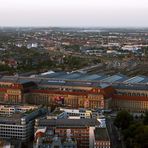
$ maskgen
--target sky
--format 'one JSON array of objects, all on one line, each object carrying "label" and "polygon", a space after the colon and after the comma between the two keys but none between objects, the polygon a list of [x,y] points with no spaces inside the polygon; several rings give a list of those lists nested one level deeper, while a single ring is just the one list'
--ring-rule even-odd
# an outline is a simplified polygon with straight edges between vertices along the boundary
[{"label": "sky", "polygon": [[0,26],[44,26],[79,27],[148,27],[148,0],[0,0]]}]

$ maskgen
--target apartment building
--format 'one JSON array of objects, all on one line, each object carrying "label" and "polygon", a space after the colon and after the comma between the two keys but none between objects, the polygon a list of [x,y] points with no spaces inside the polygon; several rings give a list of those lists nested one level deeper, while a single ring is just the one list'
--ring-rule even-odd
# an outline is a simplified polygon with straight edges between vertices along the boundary
[{"label": "apartment building", "polygon": [[80,148],[93,148],[94,146],[94,129],[97,127],[99,127],[100,123],[98,120],[94,119],[36,119],[35,126],[36,131],[39,127],[42,128],[44,127],[53,128],[56,135],[57,135],[61,138],[64,138],[64,140],[67,136],[67,131],[71,137],[72,138],[76,139],[77,143],[77,147]]},{"label": "apartment building", "polygon": [[96,128],[95,131],[94,148],[111,148],[111,144],[107,129],[105,128]]}]

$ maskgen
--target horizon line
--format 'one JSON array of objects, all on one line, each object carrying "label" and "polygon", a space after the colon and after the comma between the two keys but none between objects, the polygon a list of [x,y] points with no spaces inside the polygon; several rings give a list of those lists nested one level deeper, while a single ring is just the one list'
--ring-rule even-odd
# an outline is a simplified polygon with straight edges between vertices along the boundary
[{"label": "horizon line", "polygon": [[0,25],[0,28],[90,28],[88,29],[93,28],[101,28],[99,29],[108,28],[135,28],[133,29],[140,28],[145,28],[146,29],[147,28],[148,30],[148,26],[80,26],[82,25],[78,26],[68,26],[70,25],[66,26],[67,25],[63,26],[65,25],[58,26],[54,25],[56,26],[50,25],[38,25],[40,26],[32,25]]}]

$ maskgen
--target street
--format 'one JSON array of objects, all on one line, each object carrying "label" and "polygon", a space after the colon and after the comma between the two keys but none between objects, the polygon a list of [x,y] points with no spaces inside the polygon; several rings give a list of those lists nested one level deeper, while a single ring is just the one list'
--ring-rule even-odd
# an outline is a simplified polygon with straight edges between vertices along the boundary
[{"label": "street", "polygon": [[124,148],[124,145],[123,145],[121,137],[118,130],[114,125],[112,119],[108,118],[106,118],[106,124],[109,134],[111,141],[111,148]]}]

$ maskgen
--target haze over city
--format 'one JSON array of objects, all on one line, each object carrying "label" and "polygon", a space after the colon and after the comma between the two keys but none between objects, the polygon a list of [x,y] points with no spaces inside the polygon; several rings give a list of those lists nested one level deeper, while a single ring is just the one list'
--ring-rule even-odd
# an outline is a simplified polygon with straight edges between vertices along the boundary
[{"label": "haze over city", "polygon": [[148,27],[148,20],[146,19],[148,15],[148,0],[24,0],[0,0],[0,26],[63,26],[67,27],[71,26],[76,27],[114,27]]},{"label": "haze over city", "polygon": [[148,18],[148,0],[0,0],[0,148],[102,148],[148,148]]}]

